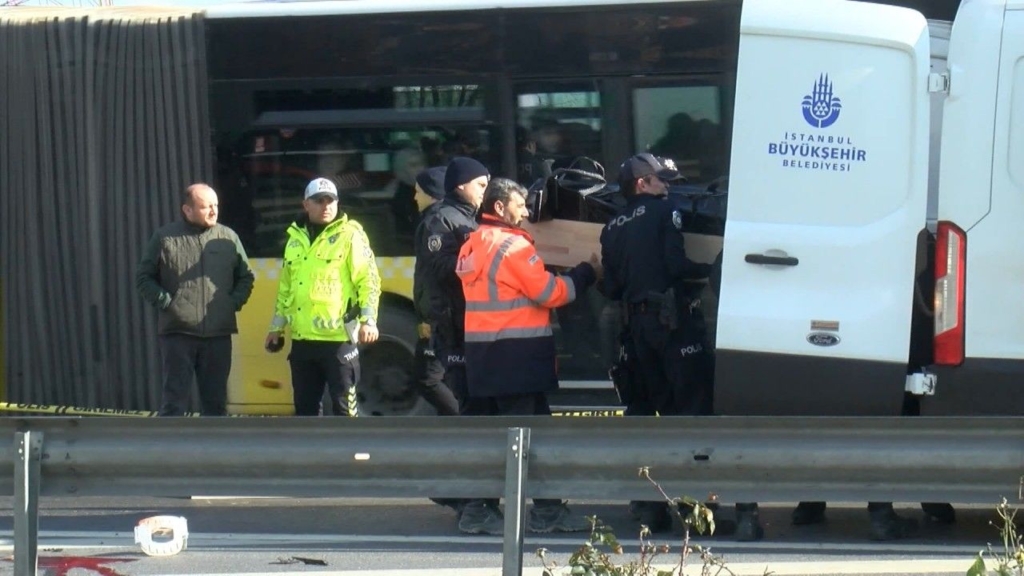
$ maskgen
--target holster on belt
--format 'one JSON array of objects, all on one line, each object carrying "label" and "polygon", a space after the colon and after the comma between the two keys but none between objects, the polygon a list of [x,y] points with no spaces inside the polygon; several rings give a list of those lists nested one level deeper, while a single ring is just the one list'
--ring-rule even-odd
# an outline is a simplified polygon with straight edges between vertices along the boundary
[{"label": "holster on belt", "polygon": [[657,306],[659,322],[671,331],[678,329],[678,314],[674,287],[670,288],[663,293],[649,293],[647,298],[649,302]]}]

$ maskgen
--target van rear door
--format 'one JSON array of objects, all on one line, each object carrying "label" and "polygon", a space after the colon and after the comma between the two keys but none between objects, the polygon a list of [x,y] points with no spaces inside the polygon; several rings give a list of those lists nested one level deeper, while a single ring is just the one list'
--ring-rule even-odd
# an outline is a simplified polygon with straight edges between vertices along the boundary
[{"label": "van rear door", "polygon": [[1024,415],[1024,308],[1019,304],[1024,283],[1024,227],[1020,226],[1024,218],[1024,0],[962,3],[953,26],[949,50],[951,88],[944,109],[940,178],[937,262],[946,263],[936,287],[935,341],[937,382],[934,395],[921,398],[921,415]]},{"label": "van rear door", "polygon": [[722,286],[718,313],[715,406],[719,414],[892,415],[900,413],[909,352],[917,237],[926,225],[927,177],[929,154],[929,37],[926,19],[916,11],[890,6],[838,0],[746,0],[742,11],[728,209],[723,250]]}]

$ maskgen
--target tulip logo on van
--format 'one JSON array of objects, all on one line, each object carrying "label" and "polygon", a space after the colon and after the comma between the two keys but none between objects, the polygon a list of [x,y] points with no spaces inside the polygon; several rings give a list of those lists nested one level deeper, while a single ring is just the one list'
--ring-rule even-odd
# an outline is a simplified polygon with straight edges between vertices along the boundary
[{"label": "tulip logo on van", "polygon": [[866,151],[855,146],[849,136],[837,134],[824,130],[836,124],[842,109],[841,99],[834,94],[834,85],[827,74],[822,73],[817,80],[813,82],[811,93],[803,97],[801,104],[803,120],[815,130],[806,133],[802,130],[784,130],[782,140],[768,143],[768,154],[780,157],[782,167],[810,170],[838,172],[850,172],[857,163],[866,162]]},{"label": "tulip logo on van", "polygon": [[827,75],[822,74],[813,86],[811,94],[805,96],[802,103],[804,119],[814,128],[826,128],[835,123],[839,116],[841,109],[841,99],[833,94],[833,86]]}]

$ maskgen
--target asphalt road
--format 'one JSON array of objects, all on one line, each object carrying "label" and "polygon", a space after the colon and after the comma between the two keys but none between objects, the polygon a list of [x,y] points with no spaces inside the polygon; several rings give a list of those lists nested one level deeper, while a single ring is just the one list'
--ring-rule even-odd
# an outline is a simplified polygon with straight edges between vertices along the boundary
[{"label": "asphalt road", "polygon": [[[456,529],[454,513],[424,500],[259,499],[85,498],[45,498],[42,503],[40,539],[41,574],[73,576],[95,574],[107,576],[225,574],[319,574],[375,576],[407,574],[466,576],[499,576],[502,546],[500,537],[460,535]],[[709,546],[735,574],[763,574],[766,569],[775,574],[964,574],[980,550],[1000,542],[999,533],[989,522],[996,519],[995,507],[959,507],[956,525],[922,524],[916,536],[899,542],[877,543],[867,540],[868,519],[864,504],[830,504],[826,525],[793,528],[789,523],[790,505],[761,507],[766,539],[756,543],[738,543],[725,536],[695,538],[694,542]],[[133,541],[133,528],[140,519],[156,515],[185,516],[190,533],[187,550],[164,559],[146,556]],[[605,502],[572,503],[574,510],[595,515],[613,528],[625,547],[624,560],[637,559],[637,527],[622,504]],[[562,564],[586,540],[583,534],[546,536],[528,535],[524,546],[526,575],[538,575],[541,564],[533,552],[546,547],[550,558]],[[0,573],[12,573],[12,499],[0,499],[0,545],[7,560],[0,562]],[[653,539],[678,549],[682,531]],[[901,514],[923,518],[917,506],[896,505]],[[699,559],[690,559],[690,573],[699,574]],[[674,564],[679,557],[673,552],[659,564]]]}]

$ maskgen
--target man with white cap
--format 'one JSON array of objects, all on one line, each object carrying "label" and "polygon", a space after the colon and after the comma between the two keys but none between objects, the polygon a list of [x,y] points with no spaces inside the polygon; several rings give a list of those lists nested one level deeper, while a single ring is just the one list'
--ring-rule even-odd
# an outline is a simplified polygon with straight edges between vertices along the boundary
[{"label": "man with white cap", "polygon": [[374,255],[362,226],[339,212],[337,186],[326,178],[316,178],[306,186],[303,203],[304,213],[288,227],[275,312],[265,344],[267,351],[277,352],[284,346],[284,329],[290,326],[292,345],[288,358],[291,369],[295,414],[301,416],[319,414],[321,398],[326,384],[335,415],[357,416],[356,387],[359,377],[358,344],[372,343],[379,337],[376,322],[381,292],[381,284]]}]

